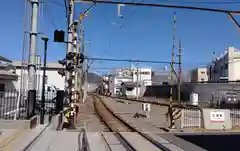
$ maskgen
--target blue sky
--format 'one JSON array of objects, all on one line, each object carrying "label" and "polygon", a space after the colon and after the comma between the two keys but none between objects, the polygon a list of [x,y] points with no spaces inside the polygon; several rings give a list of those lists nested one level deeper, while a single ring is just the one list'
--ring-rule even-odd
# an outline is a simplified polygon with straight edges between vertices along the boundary
[{"label": "blue sky", "polygon": [[[85,31],[85,40],[92,42],[86,46],[87,55],[94,57],[108,58],[152,60],[167,61],[171,60],[172,37],[173,29],[173,13],[177,12],[177,18],[176,47],[178,47],[178,40],[181,38],[183,50],[183,66],[184,70],[190,69],[198,66],[202,66],[211,61],[214,50],[218,55],[226,48],[230,46],[240,48],[240,30],[229,19],[225,14],[174,9],[126,6],[121,9],[123,17],[122,21],[117,15],[117,5],[106,5],[98,4],[91,12],[84,21]],[[1,26],[0,31],[2,35],[0,38],[1,44],[1,55],[13,60],[20,60],[21,56],[23,36],[23,26],[24,0],[10,0],[1,2],[0,9]],[[55,0],[45,0],[43,11],[43,16],[40,21],[39,30],[50,38],[48,50],[48,61],[56,61],[64,57],[66,45],[52,42],[54,28],[62,29],[66,29],[65,13],[63,5],[65,1],[61,0]],[[96,68],[102,67],[109,68],[120,66],[128,66],[128,63],[96,62],[92,65]],[[207,7],[222,8],[240,10],[240,2],[239,4],[217,5],[198,4],[198,6]],[[76,7],[75,17],[86,8],[91,4],[78,4]],[[43,47],[43,42],[38,39],[38,54],[42,55]],[[146,67],[153,66],[159,69],[163,69],[163,65],[140,64]],[[113,24],[115,23],[124,25],[123,29]],[[154,0],[158,2],[164,2],[164,0]],[[173,5],[178,3],[169,3]]]}]

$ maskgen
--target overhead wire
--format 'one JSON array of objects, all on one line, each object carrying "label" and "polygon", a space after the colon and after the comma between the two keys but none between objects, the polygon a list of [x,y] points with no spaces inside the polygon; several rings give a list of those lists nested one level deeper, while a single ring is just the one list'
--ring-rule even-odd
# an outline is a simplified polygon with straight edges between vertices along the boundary
[{"label": "overhead wire", "polygon": [[156,3],[139,3],[133,2],[117,1],[113,1],[95,0],[81,0],[81,2],[90,2],[102,4],[121,4],[133,6],[144,6],[153,7],[170,8],[187,9],[192,10],[205,11],[214,12],[223,13],[227,14],[236,25],[237,25],[240,29],[239,24],[236,19],[232,16],[232,14],[239,15],[240,13],[240,11],[232,10],[219,9],[211,8],[201,7],[189,6],[171,5],[162,4]]},{"label": "overhead wire", "polygon": [[237,20],[233,17],[231,13],[228,13],[228,15],[231,21],[240,28],[240,25]]},{"label": "overhead wire", "polygon": [[158,1],[169,3],[176,3],[191,4],[216,4],[214,5],[223,4],[240,4],[240,1],[218,1],[214,2],[204,1],[187,1],[173,0],[160,0]]},{"label": "overhead wire", "polygon": [[108,61],[113,62],[111,61],[116,62],[116,61],[119,62],[133,62],[144,63],[148,63],[163,64],[178,64],[178,62],[175,62],[173,63],[169,61],[162,61],[146,60],[142,60],[126,59],[122,59],[106,58],[99,58],[89,57],[84,58],[88,60],[104,61]]},{"label": "overhead wire", "polygon": [[[122,20],[125,22],[119,26],[121,27],[119,28],[123,28],[125,26],[126,22],[130,20],[134,14],[136,10],[136,8],[133,8],[132,12],[131,13],[126,20],[125,18],[124,20],[124,16]],[[137,0],[132,0],[132,4],[133,3]],[[143,2],[143,0],[140,0],[140,2]]]},{"label": "overhead wire", "polygon": [[222,13],[233,13],[240,14],[240,11],[230,10],[219,9],[209,8],[200,7],[188,6],[171,5],[162,4],[154,3],[139,3],[133,2],[135,3],[130,2],[120,1],[113,1],[97,0],[81,0],[81,2],[90,2],[102,4],[121,4],[137,6],[144,6],[155,7],[170,8],[187,9],[191,10],[206,11]]}]

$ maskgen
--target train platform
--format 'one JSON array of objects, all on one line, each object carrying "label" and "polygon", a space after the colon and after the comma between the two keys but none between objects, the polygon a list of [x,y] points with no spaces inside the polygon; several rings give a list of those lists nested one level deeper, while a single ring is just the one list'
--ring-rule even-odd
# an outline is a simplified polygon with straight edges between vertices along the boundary
[{"label": "train platform", "polygon": [[21,151],[25,150],[26,147],[43,131],[46,126],[47,125],[39,125],[35,128],[30,130],[26,130],[8,129],[3,129],[1,130],[0,141],[0,150],[3,151]]}]

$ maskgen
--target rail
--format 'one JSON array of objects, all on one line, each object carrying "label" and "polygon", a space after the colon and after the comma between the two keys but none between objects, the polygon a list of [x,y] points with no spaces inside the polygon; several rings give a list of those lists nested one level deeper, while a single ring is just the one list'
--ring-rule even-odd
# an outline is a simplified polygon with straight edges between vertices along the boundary
[{"label": "rail", "polygon": [[[101,97],[95,95],[92,97],[95,97],[95,106],[99,115],[102,117],[105,122],[109,127],[112,131],[116,132],[120,137],[121,138],[125,141],[132,150],[137,150],[133,148],[131,144],[124,139],[124,136],[122,136],[121,132],[131,131],[132,132],[136,132],[152,144],[161,150],[166,151],[172,151],[160,143],[152,137],[146,133],[144,133],[140,131],[135,127],[130,124],[131,123],[126,123],[120,116],[114,113],[112,109],[105,104]],[[119,127],[120,125],[120,129]]]},{"label": "rail", "polygon": [[[108,97],[114,98],[117,99],[121,99],[137,102],[144,103],[148,103],[157,105],[168,106],[170,105],[169,101],[165,100],[167,99],[162,99],[160,98],[161,101],[148,101],[132,98],[121,97],[107,96]],[[180,104],[176,102],[173,102],[172,105],[175,108],[190,109],[197,109],[201,110],[201,107],[199,106],[195,106],[190,104],[186,104],[180,103]]]}]

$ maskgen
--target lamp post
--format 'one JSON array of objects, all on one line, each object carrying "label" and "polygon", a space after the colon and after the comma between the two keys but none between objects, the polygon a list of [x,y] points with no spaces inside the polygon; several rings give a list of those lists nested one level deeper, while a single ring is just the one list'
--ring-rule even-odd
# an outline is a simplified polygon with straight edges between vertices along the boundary
[{"label": "lamp post", "polygon": [[45,37],[40,38],[44,41],[44,61],[43,72],[42,85],[42,89],[41,104],[41,109],[40,120],[40,124],[44,124],[44,117],[45,109],[44,111],[45,107],[45,84],[46,68],[47,52],[47,45],[48,39],[49,38]]}]

